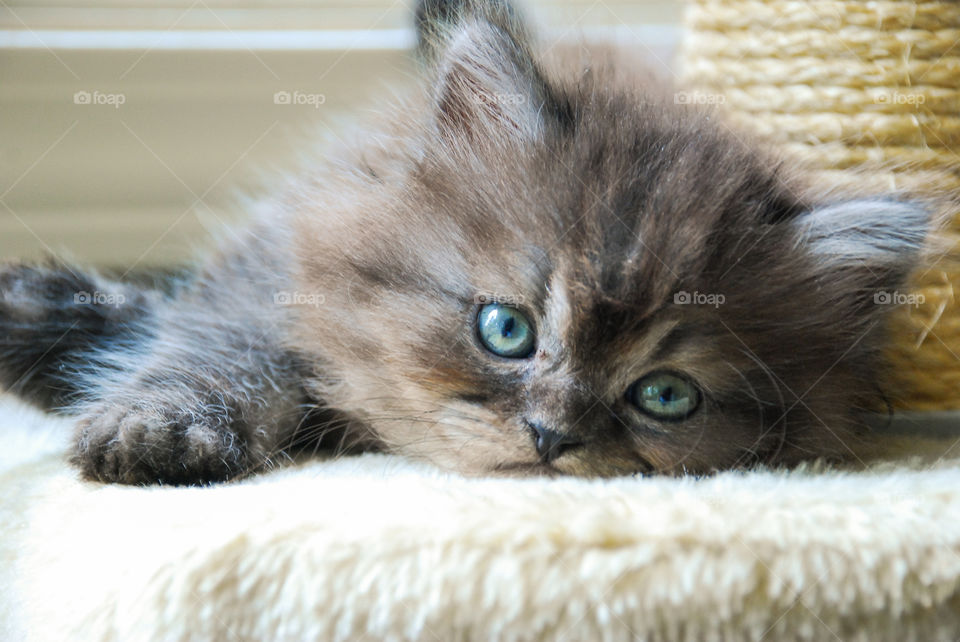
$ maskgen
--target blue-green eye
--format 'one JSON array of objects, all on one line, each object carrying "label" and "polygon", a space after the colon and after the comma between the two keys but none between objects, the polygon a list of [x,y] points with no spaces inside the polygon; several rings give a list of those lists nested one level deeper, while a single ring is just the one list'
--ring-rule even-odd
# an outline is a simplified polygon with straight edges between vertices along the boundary
[{"label": "blue-green eye", "polygon": [[510,306],[498,304],[489,304],[481,307],[478,316],[478,331],[480,340],[487,349],[499,356],[511,358],[526,358],[532,353],[535,343],[535,334],[529,319],[518,309]]},{"label": "blue-green eye", "polygon": [[698,388],[686,379],[670,373],[653,373],[636,381],[627,391],[627,399],[641,410],[657,419],[670,420],[681,420],[689,416],[700,406],[701,394]]}]

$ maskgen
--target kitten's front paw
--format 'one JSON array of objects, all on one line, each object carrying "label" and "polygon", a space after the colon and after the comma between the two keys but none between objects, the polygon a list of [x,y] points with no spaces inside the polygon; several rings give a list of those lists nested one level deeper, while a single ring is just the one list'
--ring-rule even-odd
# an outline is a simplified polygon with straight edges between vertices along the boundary
[{"label": "kitten's front paw", "polygon": [[78,466],[85,478],[97,481],[130,484],[151,484],[162,483],[178,485],[202,484],[227,480],[250,470],[246,448],[223,414],[182,411],[166,411],[151,407],[124,406],[104,403],[88,412],[79,424],[73,463]]}]

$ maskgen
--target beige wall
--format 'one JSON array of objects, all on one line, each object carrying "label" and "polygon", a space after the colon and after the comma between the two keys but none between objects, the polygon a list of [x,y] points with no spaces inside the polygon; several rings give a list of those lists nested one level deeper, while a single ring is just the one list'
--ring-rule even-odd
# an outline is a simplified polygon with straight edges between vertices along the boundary
[{"label": "beige wall", "polygon": [[[233,191],[257,191],[267,175],[290,167],[307,130],[336,131],[338,120],[366,109],[378,109],[391,99],[389,88],[411,72],[406,54],[408,6],[375,0],[334,2],[314,0],[238,4],[224,0],[154,2],[151,9],[111,0],[81,3],[55,0],[23,1],[0,6],[0,255],[2,259],[51,253],[73,259],[126,267],[162,264],[188,257],[218,223],[240,213],[229,204]],[[671,1],[621,2],[558,1],[535,3],[534,14],[553,28],[549,37],[606,26],[619,27],[621,37],[641,39],[665,59],[675,35],[680,6]],[[324,96],[321,107],[274,104],[278,90]],[[92,101],[123,101],[123,105],[80,104],[86,91]]]}]

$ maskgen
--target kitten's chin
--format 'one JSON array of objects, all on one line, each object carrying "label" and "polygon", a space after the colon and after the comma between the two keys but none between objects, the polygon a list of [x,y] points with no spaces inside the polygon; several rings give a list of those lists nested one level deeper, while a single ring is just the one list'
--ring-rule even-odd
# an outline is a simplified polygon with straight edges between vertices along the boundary
[{"label": "kitten's chin", "polygon": [[551,477],[568,476],[586,478],[609,478],[636,475],[650,474],[653,470],[642,465],[622,466],[606,465],[592,466],[575,459],[566,460],[563,458],[550,464],[541,462],[508,462],[496,465],[486,475],[518,478],[523,477]]},{"label": "kitten's chin", "polygon": [[487,475],[507,477],[552,477],[564,475],[570,475],[549,464],[540,462],[506,462],[495,466]]}]

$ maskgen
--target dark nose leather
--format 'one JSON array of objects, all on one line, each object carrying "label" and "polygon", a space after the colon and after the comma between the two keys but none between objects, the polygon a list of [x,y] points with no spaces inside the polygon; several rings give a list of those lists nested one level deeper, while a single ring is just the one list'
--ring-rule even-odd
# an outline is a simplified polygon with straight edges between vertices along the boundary
[{"label": "dark nose leather", "polygon": [[581,445],[581,442],[569,435],[545,428],[540,425],[527,421],[526,423],[532,430],[538,454],[543,462],[548,463],[553,461],[566,451]]}]

